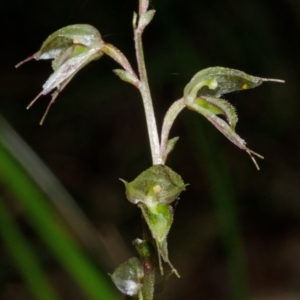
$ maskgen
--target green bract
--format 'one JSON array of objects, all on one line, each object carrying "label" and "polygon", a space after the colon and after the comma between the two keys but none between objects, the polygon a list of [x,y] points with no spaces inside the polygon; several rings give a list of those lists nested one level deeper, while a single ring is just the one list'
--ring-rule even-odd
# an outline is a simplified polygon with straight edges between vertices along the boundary
[{"label": "green bract", "polygon": [[[186,86],[184,90],[184,100],[186,107],[199,113],[205,117],[232,142],[237,146],[248,153],[258,169],[260,168],[252,155],[255,155],[263,159],[263,157],[246,147],[246,142],[237,135],[235,131],[235,128],[238,118],[234,107],[225,100],[219,97],[225,94],[240,90],[244,90],[256,87],[267,81],[284,82],[284,81],[276,79],[270,79],[251,76],[241,71],[222,67],[211,67],[198,72]],[[223,114],[227,122],[216,115]]]},{"label": "green bract", "polygon": [[52,94],[52,98],[40,123],[42,124],[47,114],[50,107],[54,102],[57,96],[78,71],[93,60],[100,58],[103,54],[101,50],[103,46],[103,41],[100,34],[97,29],[90,25],[84,24],[75,24],[59,29],[48,37],[41,46],[40,50],[15,66],[18,67],[22,64],[32,59],[40,60],[41,59],[54,59],[52,65],[54,72],[45,83],[43,86],[43,91],[28,105],[28,109],[41,95],[45,95],[56,88],[56,91]]}]

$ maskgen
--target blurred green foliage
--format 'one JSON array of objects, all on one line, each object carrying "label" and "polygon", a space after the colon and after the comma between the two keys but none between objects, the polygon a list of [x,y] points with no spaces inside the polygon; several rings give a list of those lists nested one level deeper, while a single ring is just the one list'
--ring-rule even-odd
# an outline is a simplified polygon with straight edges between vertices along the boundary
[{"label": "blurred green foliage", "polygon": [[[41,192],[38,187],[34,185],[28,177],[25,170],[23,170],[13,156],[5,149],[5,145],[1,142],[0,147],[0,169],[2,182],[9,191],[21,204],[25,214],[32,226],[37,232],[39,236],[47,245],[60,262],[68,271],[74,279],[90,299],[117,299],[114,293],[107,284],[107,280],[103,276],[91,263],[78,247],[61,223],[45,197]],[[37,269],[37,265],[32,268],[27,269],[29,263],[34,264],[34,259],[28,247],[25,243],[21,234],[10,219],[8,213],[5,209],[5,205],[2,201],[1,206],[1,218],[3,222],[3,236],[10,250],[19,251],[19,257],[16,252],[12,252],[14,260],[16,261],[26,275],[34,292],[38,296],[37,299],[44,299],[49,296],[49,299],[58,299],[50,294],[45,288],[40,292],[41,284],[44,284],[41,270]],[[13,241],[18,244],[12,245]],[[44,292],[46,296],[40,294]],[[8,234],[11,235],[10,239]],[[34,280],[36,281],[34,286]]]}]

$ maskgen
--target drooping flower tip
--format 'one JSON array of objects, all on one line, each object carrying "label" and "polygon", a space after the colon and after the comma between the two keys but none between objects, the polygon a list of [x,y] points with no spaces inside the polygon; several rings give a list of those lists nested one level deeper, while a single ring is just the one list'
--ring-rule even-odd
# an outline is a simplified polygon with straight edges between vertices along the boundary
[{"label": "drooping flower tip", "polygon": [[76,24],[61,28],[50,35],[43,43],[39,51],[19,63],[15,67],[17,68],[24,63],[33,59],[53,59],[52,66],[54,72],[44,84],[42,92],[37,95],[26,108],[28,109],[38,100],[41,95],[46,95],[54,89],[57,90],[54,92],[40,123],[42,124],[48,112],[50,107],[54,102],[58,95],[74,76],[77,72],[93,60],[100,58],[104,54],[100,51],[104,43],[98,30],[93,26],[86,24]]},{"label": "drooping flower tip", "polygon": [[[249,75],[241,71],[222,67],[213,67],[199,71],[186,86],[184,90],[184,100],[186,107],[201,114],[232,142],[241,149],[247,152],[258,170],[260,169],[254,157],[256,156],[262,159],[264,157],[246,147],[246,143],[235,131],[235,127],[238,120],[237,114],[235,108],[225,100],[219,97],[225,94],[237,91],[250,89],[259,86],[264,82],[272,82],[283,83],[286,81],[279,79],[262,78]],[[219,115],[224,115],[226,122],[218,116]]]}]

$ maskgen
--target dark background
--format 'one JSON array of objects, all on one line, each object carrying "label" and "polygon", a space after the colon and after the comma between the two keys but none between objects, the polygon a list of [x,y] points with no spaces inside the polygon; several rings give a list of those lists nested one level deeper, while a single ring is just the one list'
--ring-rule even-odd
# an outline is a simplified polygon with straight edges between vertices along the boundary
[{"label": "dark background", "polygon": [[[237,131],[250,148],[266,157],[260,162],[261,171],[257,171],[248,156],[227,140],[202,117],[191,111],[181,113],[170,135],[181,137],[167,164],[178,172],[189,185],[177,204],[174,223],[168,238],[170,258],[183,277],[179,280],[172,276],[156,299],[244,299],[236,295],[250,295],[250,299],[300,299],[300,127],[299,123],[300,83],[299,37],[300,33],[300,2],[296,0],[239,0],[183,1],[153,0],[150,6],[157,10],[155,18],[144,34],[145,55],[159,129],[162,122],[164,114],[173,101],[181,97],[184,87],[195,73],[210,66],[221,66],[239,69],[256,76],[285,79],[285,84],[267,83],[256,89],[233,94],[226,97],[237,109],[239,117]],[[73,196],[95,226],[105,238],[113,263],[104,271],[109,272],[128,257],[136,254],[131,242],[135,237],[141,237],[140,211],[126,200],[120,177],[130,181],[151,164],[151,160],[142,104],[139,94],[133,87],[119,80],[110,70],[118,66],[106,56],[92,63],[80,72],[58,97],[43,126],[37,125],[51,96],[44,96],[27,112],[24,107],[40,92],[42,85],[51,73],[50,61],[31,61],[16,70],[13,65],[37,51],[49,34],[69,24],[88,23],[98,28],[104,40],[119,47],[136,68],[131,22],[133,10],[137,10],[137,1],[121,0],[104,1],[98,0],[52,1],[2,0],[0,4],[1,30],[0,112],[45,162]],[[0,299],[30,299],[12,264],[6,274],[2,269]],[[45,264],[64,299],[82,299],[63,270],[49,254]],[[29,236],[43,253],[48,252],[29,229]],[[21,210],[15,219],[27,226]]]}]

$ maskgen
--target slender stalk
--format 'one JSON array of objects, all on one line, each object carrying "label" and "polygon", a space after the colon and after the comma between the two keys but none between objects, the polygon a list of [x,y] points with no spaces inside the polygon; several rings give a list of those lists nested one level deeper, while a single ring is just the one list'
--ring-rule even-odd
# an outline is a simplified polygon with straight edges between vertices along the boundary
[{"label": "slender stalk", "polygon": [[140,83],[139,88],[143,101],[149,138],[153,165],[162,164],[163,162],[160,152],[159,140],[156,122],[151,95],[149,87],[147,74],[145,65],[144,56],[143,50],[142,39],[143,28],[135,27],[134,30],[134,38],[136,55],[140,79]]},{"label": "slender stalk", "polygon": [[184,98],[180,98],[180,99],[174,102],[169,109],[166,114],[164,118],[164,120],[161,135],[161,155],[163,159],[164,164],[167,158],[167,147],[169,136],[170,131],[173,124],[175,120],[178,115],[185,107]]},{"label": "slender stalk", "polygon": [[[133,241],[133,243],[140,256],[141,261],[143,265],[144,271],[144,276],[143,285],[141,291],[142,298],[140,297],[140,299],[147,300],[153,300],[154,293],[155,275],[156,266],[155,265],[155,254],[152,248],[151,243],[145,240],[137,239]],[[148,228],[144,228],[144,237],[148,238],[145,236],[149,234],[149,232]],[[147,226],[142,226],[145,227]]]},{"label": "slender stalk", "polygon": [[[147,264],[147,262],[144,262],[144,270],[145,272],[144,277],[144,283],[142,289],[143,300],[152,300],[154,297],[154,293],[155,275],[155,270],[154,263]],[[146,281],[145,279],[146,277]]]},{"label": "slender stalk", "polygon": [[146,13],[147,10],[149,5],[149,0],[140,0],[139,3],[139,14],[140,16],[145,13]]},{"label": "slender stalk", "polygon": [[[148,80],[144,57],[142,38],[142,34],[146,26],[137,25],[137,16],[135,13],[133,22],[134,34],[134,39],[136,56],[140,81],[138,87],[142,96],[146,119],[153,165],[163,164],[163,160],[161,155],[159,139],[156,122],[153,105]],[[152,238],[146,238],[149,234],[149,229],[144,226],[143,230],[143,234],[146,239],[145,241],[135,239],[134,244],[139,254],[143,264],[144,274],[143,286],[138,300],[153,300],[154,295],[155,273],[156,267],[155,256],[150,246],[149,241]],[[148,0],[139,0],[139,19],[147,13],[149,2]]]}]

